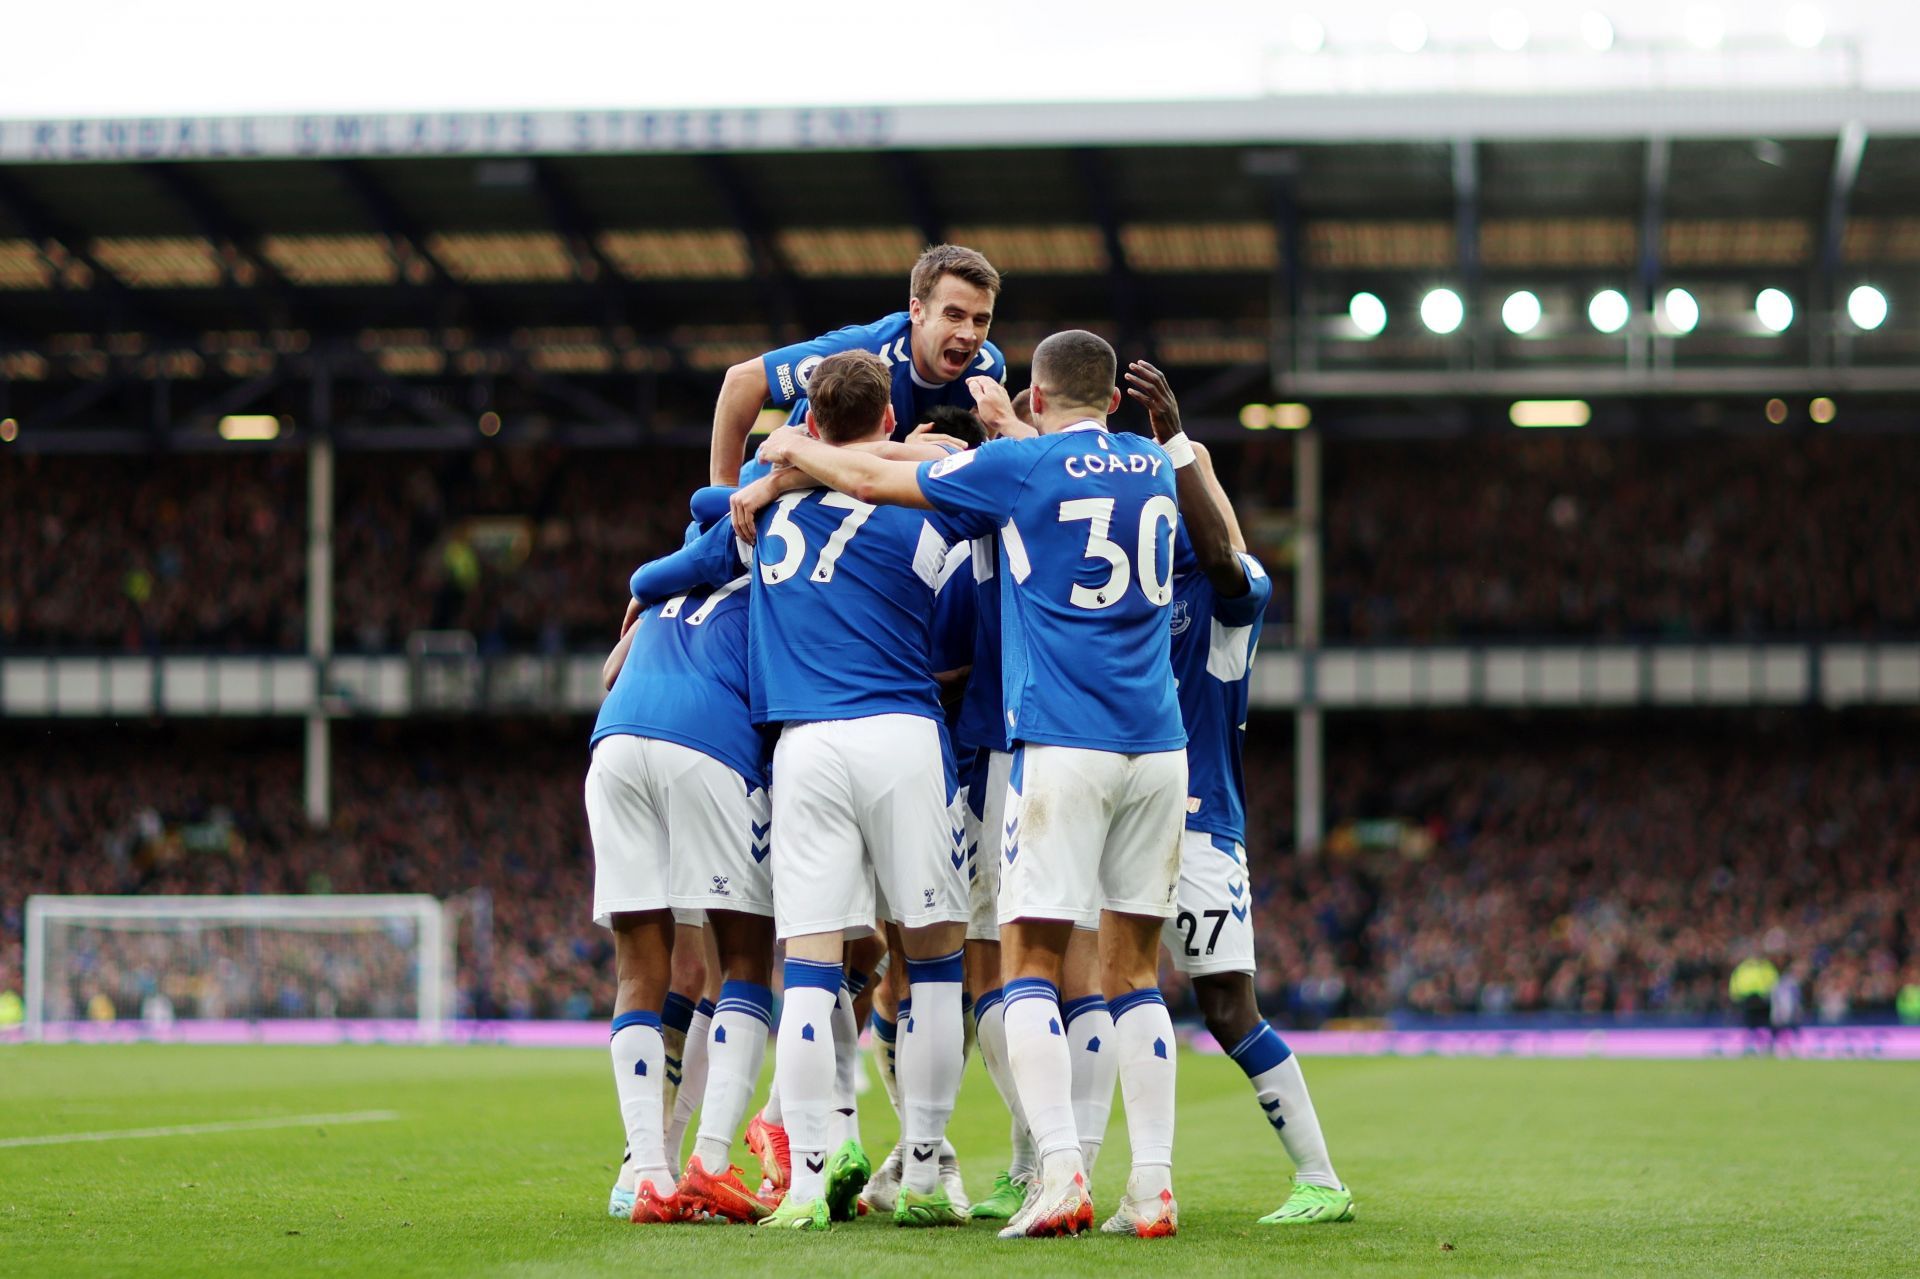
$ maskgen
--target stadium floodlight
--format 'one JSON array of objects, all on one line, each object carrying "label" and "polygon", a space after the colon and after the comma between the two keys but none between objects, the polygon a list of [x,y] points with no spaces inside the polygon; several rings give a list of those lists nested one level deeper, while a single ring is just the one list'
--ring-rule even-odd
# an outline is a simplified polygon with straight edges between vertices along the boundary
[{"label": "stadium floodlight", "polygon": [[1409,10],[1400,10],[1393,14],[1388,25],[1389,39],[1394,48],[1405,54],[1415,54],[1425,47],[1428,36],[1427,26],[1419,15]]},{"label": "stadium floodlight", "polygon": [[1608,289],[1595,294],[1589,302],[1588,317],[1594,328],[1604,334],[1612,334],[1622,330],[1630,317],[1630,306],[1625,296],[1618,290]]},{"label": "stadium floodlight", "polygon": [[1504,52],[1518,52],[1526,47],[1529,37],[1529,26],[1525,15],[1515,8],[1501,8],[1491,15],[1489,26],[1490,38],[1495,46]]},{"label": "stadium floodlight", "polygon": [[1596,10],[1589,10],[1582,15],[1580,22],[1581,38],[1588,48],[1595,52],[1607,52],[1613,47],[1615,36],[1613,25],[1606,15]]},{"label": "stadium floodlight", "polygon": [[1691,333],[1697,326],[1700,316],[1699,304],[1688,291],[1682,288],[1672,288],[1667,291],[1662,302],[1662,308],[1667,324],[1674,333],[1682,335]]},{"label": "stadium floodlight", "polygon": [[1826,31],[1826,19],[1821,10],[1813,4],[1802,3],[1791,6],[1785,17],[1785,29],[1789,41],[1799,48],[1811,50],[1819,46],[1824,39]]},{"label": "stadium floodlight", "polygon": [[0,420],[0,442],[10,443],[18,438],[18,423],[15,418],[9,417]]},{"label": "stadium floodlight", "polygon": [[1420,305],[1421,319],[1428,329],[1439,335],[1451,334],[1459,327],[1464,317],[1464,305],[1459,295],[1452,290],[1444,287],[1431,290],[1422,299]]},{"label": "stadium floodlight", "polygon": [[1821,396],[1811,400],[1809,407],[1809,415],[1812,421],[1821,425],[1830,424],[1837,415],[1837,408],[1833,400],[1829,397]]},{"label": "stadium floodlight", "polygon": [[1309,14],[1302,13],[1295,16],[1291,25],[1291,42],[1298,52],[1311,55],[1321,51],[1325,43],[1325,27],[1318,19]]},{"label": "stadium floodlight", "polygon": [[1725,17],[1716,5],[1693,5],[1685,13],[1684,28],[1688,41],[1700,50],[1711,51],[1719,48],[1725,39]]},{"label": "stadium floodlight", "polygon": [[1579,428],[1587,425],[1591,418],[1590,405],[1584,400],[1535,401],[1516,401],[1510,405],[1509,419],[1514,426],[1525,429]]},{"label": "stadium floodlight", "polygon": [[1875,287],[1863,284],[1856,287],[1850,292],[1847,301],[1847,311],[1854,325],[1863,331],[1871,331],[1880,327],[1887,318],[1889,307],[1885,295]]},{"label": "stadium floodlight", "polygon": [[1790,295],[1777,288],[1766,288],[1756,296],[1754,307],[1756,315],[1763,327],[1774,333],[1782,333],[1791,326],[1794,316],[1794,305]]},{"label": "stadium floodlight", "polygon": [[1369,292],[1360,292],[1353,295],[1349,304],[1348,315],[1357,330],[1368,339],[1380,336],[1387,324],[1387,310],[1381,299]]},{"label": "stadium floodlight", "polygon": [[501,420],[499,414],[490,410],[481,414],[478,423],[478,428],[481,434],[490,437],[496,436],[501,428]]},{"label": "stadium floodlight", "polygon": [[277,416],[261,414],[244,414],[223,416],[218,422],[218,432],[222,438],[231,441],[272,441],[280,435],[281,424]]},{"label": "stadium floodlight", "polygon": [[1542,308],[1538,297],[1530,291],[1522,290],[1511,294],[1506,298],[1502,308],[1502,320],[1509,331],[1517,335],[1526,335],[1536,328],[1542,317]]}]

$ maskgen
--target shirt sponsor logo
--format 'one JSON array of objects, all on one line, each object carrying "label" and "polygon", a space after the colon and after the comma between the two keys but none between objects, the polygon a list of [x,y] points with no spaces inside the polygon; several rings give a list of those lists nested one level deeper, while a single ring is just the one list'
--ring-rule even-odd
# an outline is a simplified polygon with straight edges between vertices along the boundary
[{"label": "shirt sponsor logo", "polygon": [[784,399],[791,399],[794,394],[794,383],[790,364],[782,363],[776,367],[776,375],[779,385],[780,396]]}]

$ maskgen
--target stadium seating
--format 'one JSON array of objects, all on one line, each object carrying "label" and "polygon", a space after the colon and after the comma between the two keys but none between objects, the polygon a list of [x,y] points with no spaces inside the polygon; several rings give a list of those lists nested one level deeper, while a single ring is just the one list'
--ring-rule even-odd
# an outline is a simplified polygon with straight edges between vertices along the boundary
[{"label": "stadium seating", "polygon": [[[1464,639],[1914,636],[1920,623],[1920,438],[1838,437],[1697,437],[1686,440],[1552,439],[1332,445],[1327,452],[1327,635],[1336,644]],[[416,629],[471,630],[485,651],[600,648],[619,614],[618,584],[637,563],[679,543],[687,495],[705,476],[704,454],[671,447],[641,454],[519,449],[438,454],[348,453],[341,455],[336,558],[336,646],[340,651],[397,652]],[[127,650],[170,648],[295,651],[303,645],[305,464],[297,453],[264,456],[144,459],[26,455],[0,478],[0,648]],[[1231,462],[1250,527],[1292,500],[1283,450],[1245,448]]]},{"label": "stadium seating", "polygon": [[[1813,1017],[1886,1016],[1900,987],[1920,983],[1920,917],[1899,886],[1920,882],[1920,776],[1911,724],[1854,724],[1805,737],[1796,726],[1739,719],[1678,732],[1584,721],[1343,731],[1330,756],[1332,839],[1320,860],[1289,858],[1291,796],[1281,727],[1253,734],[1248,769],[1263,992],[1279,1020],[1311,1025],[1336,1017],[1533,1013],[1718,1019],[1727,1014],[1726,974],[1754,946],[1775,951],[1801,975]],[[586,920],[592,872],[581,795],[586,735],[519,723],[480,733],[417,724],[406,728],[338,728],[335,826],[310,833],[299,814],[299,746],[289,731],[188,727],[45,731],[33,752],[0,773],[0,990],[19,988],[21,911],[27,893],[425,891],[448,897],[480,884],[490,888],[494,921],[490,970],[479,972],[470,935],[460,944],[460,1011],[517,1018],[605,1013],[608,940]],[[156,978],[129,961],[104,965],[98,981],[125,1017]]]}]

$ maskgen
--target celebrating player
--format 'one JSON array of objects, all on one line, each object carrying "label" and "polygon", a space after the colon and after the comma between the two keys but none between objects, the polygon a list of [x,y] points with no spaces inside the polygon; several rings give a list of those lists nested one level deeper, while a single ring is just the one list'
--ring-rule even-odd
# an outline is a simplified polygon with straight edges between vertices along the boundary
[{"label": "celebrating player", "polygon": [[[615,1185],[616,1206],[631,1189],[630,1220],[668,1223],[695,1211],[755,1221],[768,1211],[743,1186],[728,1154],[761,1070],[769,1027],[773,892],[766,864],[769,812],[764,744],[748,715],[746,577],[684,594],[629,616],[628,629],[608,664],[619,668],[593,731],[585,800],[596,861],[594,919],[614,931],[618,984],[610,1050],[627,1137],[632,1186]],[[667,1064],[661,1017],[675,912],[705,911],[727,976],[712,1021],[705,1099],[696,1151],[676,1189],[677,1150],[667,1149],[663,1108]]]},{"label": "celebrating player", "polygon": [[[893,418],[902,433],[928,420],[931,409],[944,404],[972,410],[975,398],[965,385],[971,377],[987,376],[1004,381],[1005,359],[987,337],[1000,287],[999,274],[982,254],[962,246],[940,245],[925,249],[911,270],[909,308],[869,324],[846,327],[732,366],[725,376],[715,410],[709,476],[715,485],[740,483],[744,445],[763,406],[792,407],[788,425],[805,422],[811,377],[825,357],[857,349],[876,354],[887,371]],[[752,466],[753,476],[764,473],[764,467]]]},{"label": "celebrating player", "polygon": [[[1092,1224],[1092,1207],[1075,1125],[1059,991],[1064,955],[1074,924],[1099,922],[1103,973],[1135,1163],[1120,1208],[1102,1229],[1148,1237],[1174,1234],[1178,1224],[1170,1176],[1174,1111],[1174,1041],[1170,1019],[1155,982],[1161,922],[1174,914],[1186,782],[1185,738],[1172,676],[1167,618],[1172,595],[1172,535],[1177,516],[1173,470],[1194,460],[1183,435],[1161,446],[1105,428],[1119,401],[1112,347],[1092,333],[1072,331],[1047,338],[1034,352],[1032,407],[1042,438],[1003,441],[919,467],[829,449],[794,432],[778,433],[761,451],[771,460],[793,464],[857,499],[931,509],[933,524],[958,538],[998,532],[1003,594],[1002,709],[1014,747],[1001,854],[1002,1002],[1012,1074],[1041,1159],[1041,1175],[1002,1237],[1080,1233]],[[1013,416],[1003,387],[980,377],[970,383],[989,423]]]},{"label": "celebrating player", "polygon": [[[1252,666],[1273,582],[1246,548],[1231,506],[1204,452],[1196,446],[1196,464],[1177,472],[1184,535],[1176,549],[1171,652],[1188,739],[1189,791],[1177,912],[1162,934],[1177,968],[1190,977],[1208,1029],[1249,1077],[1263,1112],[1296,1168],[1295,1189],[1280,1209],[1260,1219],[1262,1224],[1293,1225],[1352,1220],[1353,1197],[1336,1175],[1296,1056],[1260,1013],[1254,987],[1254,945],[1244,832],[1243,750]],[[1181,433],[1178,405],[1162,372],[1147,362],[1134,362],[1126,374],[1128,394],[1147,409],[1156,439],[1168,440]]]},{"label": "celebrating player", "polygon": [[[827,1138],[836,1064],[831,1022],[842,985],[843,936],[869,927],[881,908],[902,930],[913,1010],[897,1049],[903,1132],[909,1151],[894,1221],[907,1226],[960,1224],[964,1219],[940,1186],[938,1156],[962,1074],[961,947],[967,910],[959,849],[950,822],[953,791],[942,753],[939,699],[930,663],[929,622],[949,544],[922,516],[815,490],[788,494],[758,516],[752,570],[751,689],[756,720],[783,726],[774,757],[774,900],[777,928],[788,947],[776,1069],[792,1162],[789,1193],[764,1226],[823,1230],[832,1216],[848,1216],[871,1170],[856,1141],[829,1153]],[[889,366],[873,352],[851,351],[828,357],[813,371],[807,432],[783,432],[828,449],[886,439],[894,427]],[[720,525],[681,552],[635,573],[636,598],[662,594],[686,572],[709,581],[731,576],[739,550],[732,526]]]}]

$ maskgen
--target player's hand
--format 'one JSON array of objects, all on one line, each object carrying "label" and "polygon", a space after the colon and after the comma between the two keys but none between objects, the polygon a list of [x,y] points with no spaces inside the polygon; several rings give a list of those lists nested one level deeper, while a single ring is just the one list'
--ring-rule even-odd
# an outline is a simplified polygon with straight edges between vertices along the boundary
[{"label": "player's hand", "polygon": [[997,431],[999,423],[1006,420],[1019,421],[1013,410],[1011,399],[1004,385],[992,376],[976,375],[967,379],[967,386],[975,401],[977,414],[985,425]]},{"label": "player's hand", "polygon": [[934,430],[931,422],[921,424],[912,431],[903,442],[921,444],[929,444],[951,449],[956,452],[963,451],[968,447],[967,442],[951,435]]},{"label": "player's hand", "polygon": [[767,478],[763,478],[736,490],[729,500],[730,519],[737,537],[748,545],[756,543],[756,515],[776,498],[773,487]]},{"label": "player's hand", "polygon": [[1146,408],[1154,438],[1162,444],[1182,431],[1177,402],[1163,373],[1147,361],[1135,361],[1129,364],[1125,377],[1128,383],[1127,394]]},{"label": "player's hand", "polygon": [[802,439],[806,438],[805,433],[797,430],[781,428],[773,431],[760,447],[757,455],[761,461],[777,466],[791,465],[793,447]]},{"label": "player's hand", "polygon": [[620,634],[622,638],[630,631],[637,621],[642,611],[640,601],[630,598],[627,604],[624,619],[620,629]]}]

